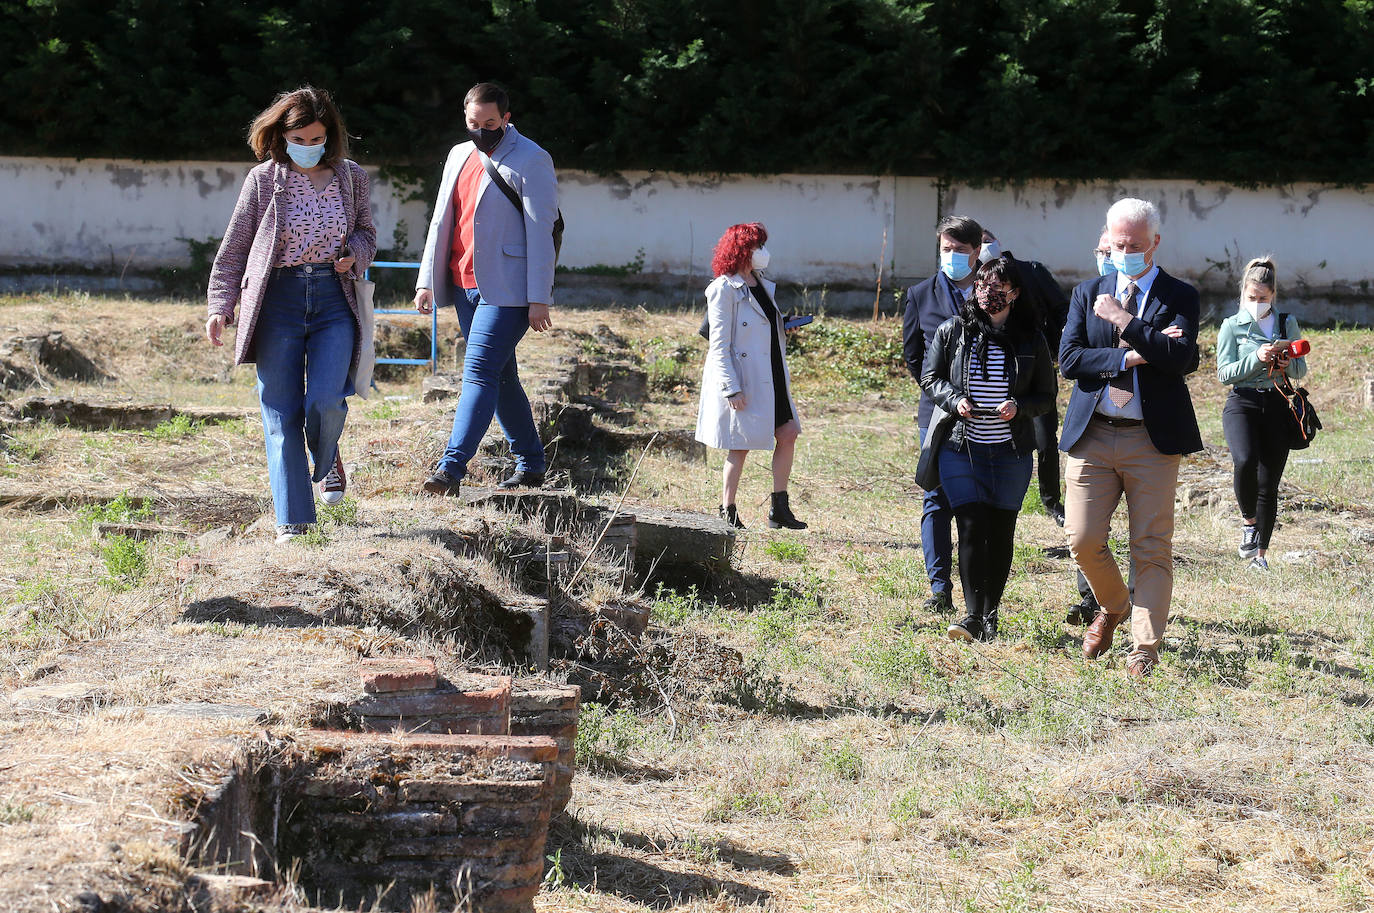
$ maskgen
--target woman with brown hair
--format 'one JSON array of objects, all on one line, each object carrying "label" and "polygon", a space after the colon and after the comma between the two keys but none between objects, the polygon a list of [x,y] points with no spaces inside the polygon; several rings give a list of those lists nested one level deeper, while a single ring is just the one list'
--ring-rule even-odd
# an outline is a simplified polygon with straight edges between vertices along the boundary
[{"label": "woman with brown hair", "polygon": [[[360,277],[375,255],[376,235],[370,215],[369,178],[360,166],[348,159],[348,136],[342,119],[328,92],[308,86],[279,95],[252,123],[247,141],[261,163],[249,171],[212,269],[208,289],[207,339],[219,347],[224,326],[238,322],[234,364],[256,363],[270,484],[274,503],[279,544],[303,533],[315,520],[313,483],[321,483],[321,499],[330,504],[342,500],[347,482],[338,444],[347,412],[346,397],[355,393],[352,378],[365,349],[353,282],[340,279]],[[306,452],[315,462],[311,473]]]}]

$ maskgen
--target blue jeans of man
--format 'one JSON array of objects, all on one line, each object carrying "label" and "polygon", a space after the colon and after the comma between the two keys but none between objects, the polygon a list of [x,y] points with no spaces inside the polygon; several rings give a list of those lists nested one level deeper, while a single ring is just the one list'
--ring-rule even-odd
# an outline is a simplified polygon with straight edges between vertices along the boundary
[{"label": "blue jeans of man", "polygon": [[[277,524],[315,523],[314,482],[322,480],[332,467],[347,414],[346,396],[354,393],[349,377],[357,325],[332,264],[312,264],[273,270],[254,331],[259,395],[271,488]],[[315,467],[312,477],[307,460],[307,449]]]},{"label": "blue jeans of man", "polygon": [[544,449],[533,420],[530,404],[520,381],[515,350],[528,329],[529,306],[505,307],[490,304],[480,297],[479,289],[462,289],[454,298],[460,325],[466,341],[462,387],[449,442],[438,467],[457,480],[463,477],[494,415],[516,459],[516,470],[542,474],[546,469]]},{"label": "blue jeans of man", "polygon": [[[951,530],[953,519],[953,514],[941,488],[937,487],[934,491],[926,492],[923,499],[923,511],[921,521],[921,538],[924,561],[932,594],[951,594],[951,572],[953,543]],[[929,428],[919,427],[920,441],[923,443]]]}]

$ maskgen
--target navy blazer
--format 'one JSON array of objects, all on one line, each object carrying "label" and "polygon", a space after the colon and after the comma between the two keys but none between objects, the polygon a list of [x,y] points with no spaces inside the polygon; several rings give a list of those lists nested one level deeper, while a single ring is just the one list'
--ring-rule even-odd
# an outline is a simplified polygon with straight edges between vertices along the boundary
[{"label": "navy blazer", "polygon": [[[1199,366],[1198,342],[1199,296],[1194,287],[1160,270],[1141,311],[1130,322],[1120,336],[1149,362],[1136,368],[1142,416],[1153,445],[1163,454],[1186,454],[1200,451],[1203,447],[1185,377]],[[1115,296],[1117,277],[1115,273],[1082,282],[1074,289],[1059,352],[1060,369],[1064,377],[1075,382],[1063,423],[1060,450],[1071,451],[1083,433],[1110,379],[1118,375],[1124,351],[1114,344],[1112,323],[1093,314],[1093,303],[1099,294]],[[1161,331],[1172,324],[1184,330],[1182,338],[1173,339]]]},{"label": "navy blazer", "polygon": [[[903,319],[903,352],[904,360],[913,378],[919,383],[921,379],[925,354],[939,326],[959,312],[956,300],[949,288],[949,281],[938,273],[907,289]],[[927,427],[934,407],[934,400],[923,393],[918,406],[918,427]]]}]

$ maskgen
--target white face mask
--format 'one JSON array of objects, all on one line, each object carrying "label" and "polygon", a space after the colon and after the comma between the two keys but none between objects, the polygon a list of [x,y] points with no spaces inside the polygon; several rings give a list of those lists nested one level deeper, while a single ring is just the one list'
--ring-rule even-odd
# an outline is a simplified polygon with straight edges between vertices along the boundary
[{"label": "white face mask", "polygon": [[756,271],[762,271],[767,269],[771,260],[771,256],[765,245],[755,251],[752,258],[752,269]]},{"label": "white face mask", "polygon": [[994,239],[983,244],[979,256],[980,263],[987,263],[998,258],[1002,255],[1002,250],[998,241]]},{"label": "white face mask", "polygon": [[1253,320],[1257,321],[1267,316],[1272,310],[1273,300],[1262,302],[1246,299],[1242,299],[1241,304],[1244,311],[1250,314]]}]

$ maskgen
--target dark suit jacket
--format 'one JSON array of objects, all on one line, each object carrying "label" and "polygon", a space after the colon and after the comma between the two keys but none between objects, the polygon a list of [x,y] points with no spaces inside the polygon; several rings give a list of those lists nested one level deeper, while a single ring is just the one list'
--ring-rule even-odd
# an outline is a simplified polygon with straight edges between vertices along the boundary
[{"label": "dark suit jacket", "polygon": [[1069,301],[1062,288],[1048,269],[1040,262],[1017,259],[1009,252],[1004,252],[1005,256],[1016,265],[1023,289],[1017,304],[1029,304],[1035,309],[1037,324],[1045,337],[1053,356],[1057,354],[1067,316]]},{"label": "dark suit jacket", "polygon": [[[1162,454],[1186,454],[1202,450],[1202,443],[1185,377],[1198,367],[1199,354],[1196,339],[1199,315],[1199,297],[1195,288],[1161,270],[1152,284],[1148,300],[1120,335],[1149,362],[1136,368],[1143,420],[1153,444]],[[1079,440],[1111,378],[1118,374],[1124,351],[1113,343],[1113,324],[1093,314],[1093,303],[1099,294],[1115,295],[1117,278],[1115,273],[1083,282],[1074,289],[1059,352],[1060,369],[1065,378],[1076,381],[1064,419],[1060,449],[1069,452]],[[1172,323],[1185,331],[1182,338],[1172,339],[1161,331]]]},{"label": "dark suit jacket", "polygon": [[[903,350],[904,360],[913,378],[919,383],[922,375],[925,354],[939,326],[959,311],[948,279],[938,273],[907,290],[903,321]],[[918,427],[928,426],[934,403],[931,398],[922,394],[918,409]]]}]

